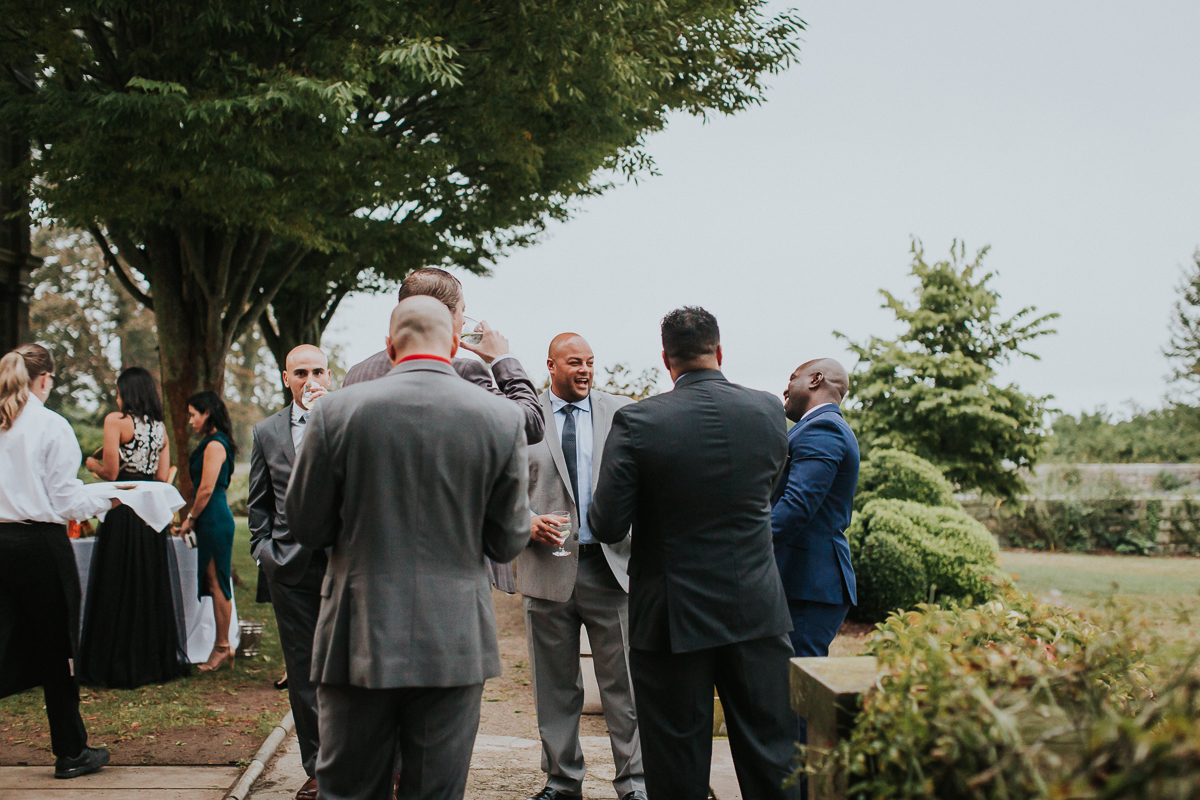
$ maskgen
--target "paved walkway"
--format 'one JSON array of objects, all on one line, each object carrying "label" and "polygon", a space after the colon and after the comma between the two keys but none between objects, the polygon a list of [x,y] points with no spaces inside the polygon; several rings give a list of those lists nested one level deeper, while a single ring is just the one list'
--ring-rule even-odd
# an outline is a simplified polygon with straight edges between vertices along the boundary
[{"label": "paved walkway", "polygon": [[[533,740],[500,736],[478,735],[466,792],[466,800],[524,800],[543,788],[545,778],[540,767],[540,743]],[[248,800],[290,800],[305,780],[296,739],[293,735],[287,741],[284,750],[254,786]],[[588,769],[583,792],[585,800],[617,800],[611,782],[615,775],[608,737],[582,737],[584,756]],[[741,800],[726,741],[714,742],[712,787],[717,800]]]},{"label": "paved walkway", "polygon": [[125,766],[107,767],[95,774],[69,780],[58,780],[53,777],[53,769],[45,766],[0,767],[0,800],[221,800],[240,775],[241,769],[229,766],[213,766],[169,767],[155,766],[137,767]]}]

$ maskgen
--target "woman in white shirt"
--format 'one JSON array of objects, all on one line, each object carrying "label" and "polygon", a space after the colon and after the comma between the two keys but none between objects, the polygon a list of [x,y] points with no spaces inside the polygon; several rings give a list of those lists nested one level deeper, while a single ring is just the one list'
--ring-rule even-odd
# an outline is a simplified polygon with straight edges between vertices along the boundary
[{"label": "woman in white shirt", "polygon": [[52,385],[55,365],[47,349],[30,343],[0,358],[0,501],[0,698],[42,685],[50,728],[56,778],[73,778],[99,770],[109,760],[108,750],[87,747],[87,733],[78,710],[79,696],[73,665],[78,633],[81,592],[73,553],[66,531],[66,521],[88,519],[118,503],[86,494],[77,474],[83,456],[68,421],[43,406]]}]

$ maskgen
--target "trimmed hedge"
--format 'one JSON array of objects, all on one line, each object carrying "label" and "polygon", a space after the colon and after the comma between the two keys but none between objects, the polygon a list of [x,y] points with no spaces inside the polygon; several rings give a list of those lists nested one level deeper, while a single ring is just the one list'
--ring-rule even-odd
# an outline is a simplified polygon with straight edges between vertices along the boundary
[{"label": "trimmed hedge", "polygon": [[871,501],[879,499],[907,500],[926,505],[956,508],[961,507],[954,497],[953,487],[934,464],[910,453],[897,450],[876,450],[861,464],[855,503],[855,510],[861,510]]},{"label": "trimmed hedge", "polygon": [[851,611],[855,618],[869,622],[881,622],[893,611],[913,608],[919,603],[940,598],[983,601],[992,596],[1000,579],[997,567],[998,543],[983,525],[960,509],[928,506],[902,500],[873,500],[855,515],[847,535],[858,584],[858,605]]}]

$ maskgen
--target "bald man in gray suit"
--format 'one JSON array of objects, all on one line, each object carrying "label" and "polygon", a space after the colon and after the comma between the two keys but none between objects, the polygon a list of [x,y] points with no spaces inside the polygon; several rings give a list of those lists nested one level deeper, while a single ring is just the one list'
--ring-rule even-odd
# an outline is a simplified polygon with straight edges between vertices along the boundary
[{"label": "bald man in gray suit", "polygon": [[286,510],[296,541],[311,548],[332,547],[314,644],[312,677],[318,684],[320,738],[317,777],[322,800],[388,800],[396,753],[401,761],[397,798],[462,798],[477,729],[483,681],[500,674],[495,620],[485,556],[505,564],[521,553],[530,536],[524,417],[516,405],[460,378],[449,363],[458,345],[448,309],[435,298],[420,296],[403,300],[392,315],[387,351],[395,367],[383,378],[349,387],[315,402],[287,495]]}]

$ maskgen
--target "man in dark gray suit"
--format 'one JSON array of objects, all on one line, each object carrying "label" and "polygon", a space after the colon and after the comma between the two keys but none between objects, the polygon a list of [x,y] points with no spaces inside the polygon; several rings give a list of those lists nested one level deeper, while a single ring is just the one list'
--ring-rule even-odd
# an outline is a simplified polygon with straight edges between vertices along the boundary
[{"label": "man in dark gray suit", "polygon": [[[527,442],[531,446],[543,440],[545,421],[536,389],[518,360],[510,354],[508,340],[484,321],[480,325],[482,336],[478,345],[460,341],[461,347],[478,355],[481,360],[466,358],[454,358],[451,364],[460,377],[517,404],[524,415]],[[452,315],[452,327],[456,337],[463,328],[465,304],[461,283],[447,271],[436,268],[423,268],[411,272],[404,280],[399,291],[399,302],[414,296],[431,296],[444,303]],[[379,378],[389,373],[393,366],[385,349],[353,366],[343,382],[343,387]],[[510,594],[516,591],[512,567],[489,562],[488,567],[493,586]]]},{"label": "man in dark gray suit", "polygon": [[515,405],[459,378],[449,361],[458,347],[448,309],[432,297],[409,297],[393,311],[387,348],[395,368],[383,378],[346,388],[320,400],[313,408],[284,506],[296,540],[311,548],[332,547],[314,643],[313,679],[318,682],[321,742],[316,774],[322,800],[387,800],[397,753],[401,764],[397,798],[462,798],[478,723],[483,680],[500,674],[494,610],[484,557],[506,564],[521,552],[530,537],[524,417]]},{"label": "man in dark gray suit", "polygon": [[652,800],[694,800],[707,796],[711,756],[714,684],[719,693],[741,791],[744,800],[778,800],[795,794],[780,787],[788,775],[798,723],[789,709],[790,618],[772,547],[771,499],[788,455],[784,411],[776,397],[730,383],[719,370],[722,359],[717,321],[704,309],[689,307],[670,312],[662,321],[663,360],[675,383],[674,390],[622,408],[615,414],[589,516],[592,535],[602,542],[618,543],[633,526],[630,565],[630,658],[648,794]]},{"label": "man in dark gray suit", "polygon": [[[601,462],[600,455],[615,412],[632,400],[593,389],[594,357],[588,342],[576,334],[563,333],[551,342],[547,362],[552,386],[540,396],[548,425],[544,441],[530,448],[530,506],[535,515],[531,523],[532,540],[519,558],[516,585],[523,598],[546,786],[530,800],[580,800],[586,770],[578,732],[584,697],[580,671],[580,629],[586,626],[615,764],[614,789],[622,800],[646,800],[641,752],[628,663],[628,539],[610,546],[594,540],[585,521]],[[558,511],[569,511],[572,534],[560,535],[555,526],[566,520],[552,515]]]},{"label": "man in dark gray suit", "polygon": [[308,778],[296,795],[297,800],[317,800],[315,772],[319,742],[316,688],[309,678],[314,633],[320,606],[320,590],[327,566],[325,550],[304,547],[292,537],[283,505],[296,456],[306,430],[311,403],[326,393],[330,382],[327,359],[319,348],[301,344],[287,355],[282,378],[293,399],[284,409],[253,426],[248,502],[251,551],[267,581],[276,616],[289,682],[289,695],[303,767]]}]

